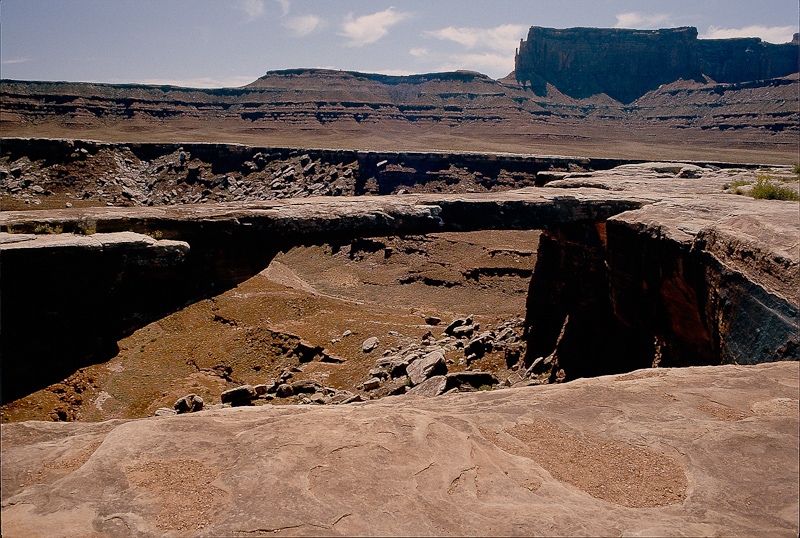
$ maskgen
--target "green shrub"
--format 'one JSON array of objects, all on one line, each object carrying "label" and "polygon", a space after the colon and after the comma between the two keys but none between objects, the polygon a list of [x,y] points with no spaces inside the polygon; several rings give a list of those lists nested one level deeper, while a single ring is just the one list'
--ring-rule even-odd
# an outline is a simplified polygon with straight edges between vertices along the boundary
[{"label": "green shrub", "polygon": [[800,164],[795,164],[793,168],[793,173],[796,174],[800,175]]},{"label": "green shrub", "polygon": [[42,224],[37,224],[34,229],[33,234],[60,234],[64,231],[61,225],[52,225],[48,223]]},{"label": "green shrub", "polygon": [[84,235],[94,235],[97,231],[97,224],[96,220],[90,219],[85,219],[87,220],[82,220],[77,223],[77,228],[78,232]]},{"label": "green shrub", "polygon": [[759,174],[755,183],[751,189],[749,195],[756,199],[779,200],[788,200],[795,201],[800,200],[800,196],[792,189],[778,185],[772,182],[772,177],[768,174]]}]

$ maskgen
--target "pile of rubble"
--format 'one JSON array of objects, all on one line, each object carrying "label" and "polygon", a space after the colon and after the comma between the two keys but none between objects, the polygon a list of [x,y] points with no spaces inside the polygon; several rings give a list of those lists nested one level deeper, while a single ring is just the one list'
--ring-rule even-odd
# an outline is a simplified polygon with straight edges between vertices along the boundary
[{"label": "pile of rubble", "polygon": [[[234,406],[253,405],[259,400],[264,403],[294,397],[299,404],[336,405],[401,395],[432,397],[448,393],[498,389],[548,383],[550,372],[545,369],[554,364],[552,357],[535,361],[534,367],[524,368],[522,334],[524,319],[514,319],[504,322],[494,330],[482,330],[472,316],[453,319],[437,340],[429,329],[420,341],[411,341],[386,350],[367,373],[368,378],[355,387],[356,392],[326,386],[313,379],[293,379],[302,369],[296,366],[286,368],[277,379],[258,385],[245,384],[222,392],[220,404],[208,405],[197,394],[189,394],[177,400],[172,408],[159,408],[154,415],[163,416]],[[502,355],[512,374],[501,382],[494,372],[478,369],[469,369],[472,364],[490,353]],[[374,336],[365,339],[361,347],[364,353],[372,352],[379,346],[379,338]],[[438,325],[442,320],[429,316],[425,321],[430,325]],[[351,336],[349,330],[342,337]]]}]

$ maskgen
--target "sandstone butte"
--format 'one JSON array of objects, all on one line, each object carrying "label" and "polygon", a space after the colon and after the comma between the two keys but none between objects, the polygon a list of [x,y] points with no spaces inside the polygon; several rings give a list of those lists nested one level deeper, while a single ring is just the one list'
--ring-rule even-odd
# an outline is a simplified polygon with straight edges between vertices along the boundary
[{"label": "sandstone butte", "polygon": [[[175,416],[87,423],[22,422],[2,424],[2,535],[7,537],[361,535],[677,535],[797,536],[800,529],[800,368],[797,361],[800,222],[796,203],[753,199],[724,192],[727,175],[710,164],[618,162],[587,172],[552,175],[546,167],[530,174],[531,187],[506,192],[399,195],[397,179],[366,158],[371,196],[193,204],[176,207],[80,208],[2,213],[4,347],[10,341],[8,327],[39,329],[38,354],[25,365],[11,362],[4,348],[4,385],[10,365],[21,381],[42,368],[48,319],[36,305],[67,285],[51,267],[60,267],[67,277],[90,256],[98,275],[116,274],[123,297],[132,299],[139,284],[171,275],[195,275],[190,284],[142,316],[121,305],[109,315],[107,337],[123,334],[154,316],[209,294],[212,283],[228,288],[268,262],[275,248],[328,238],[331,233],[361,235],[504,227],[546,227],[528,298],[527,322],[540,329],[528,339],[528,362],[552,350],[575,379],[565,383],[431,397],[398,396],[340,406],[237,407]],[[107,115],[115,98],[127,102],[137,127],[158,125],[166,101],[174,111],[191,108],[187,101],[207,102],[207,95],[171,89],[99,88],[114,95],[93,110],[93,89],[83,85],[52,107],[42,106],[53,87],[4,80],[3,127],[22,137],[48,132],[125,133],[118,118]],[[608,112],[622,118],[630,108],[574,102],[545,103],[469,74],[459,74],[455,82],[486,86],[489,105],[479,110],[444,106],[448,99],[474,100],[468,93],[438,94],[438,102],[412,104],[432,122],[441,108],[454,130],[516,96],[515,117],[551,112],[571,136],[585,128],[578,119]],[[351,127],[371,115],[385,122],[414,123],[404,103],[353,103],[347,98],[300,103],[304,128]],[[716,104],[736,108],[750,96],[796,88],[795,76],[764,83],[665,88],[644,95],[641,110],[668,110],[676,95],[695,99],[728,93],[736,102]],[[268,74],[247,92],[217,91],[213,108],[240,128],[242,102],[259,88],[299,78],[365,80],[354,75],[302,71]],[[788,145],[796,146],[796,127],[774,118],[796,117],[796,91],[790,99],[759,101],[766,125],[777,135],[761,149],[778,144],[785,165]],[[648,362],[657,348],[668,368],[631,363],[631,372],[594,377],[596,364],[646,351]],[[288,123],[292,103],[261,103],[251,121],[267,131]],[[687,128],[711,147],[721,148],[724,140],[744,149],[763,133],[705,138]],[[33,279],[26,296],[9,294],[8,271]],[[431,157],[400,153],[393,157],[401,175]],[[704,115],[709,130],[723,130],[723,118]],[[223,241],[243,229],[250,244]],[[639,133],[655,127],[649,117],[636,120]],[[527,156],[519,162],[540,166],[543,160]],[[368,80],[396,88],[399,80]],[[60,356],[50,354],[48,366],[58,365]],[[437,159],[463,159],[453,153]]]}]

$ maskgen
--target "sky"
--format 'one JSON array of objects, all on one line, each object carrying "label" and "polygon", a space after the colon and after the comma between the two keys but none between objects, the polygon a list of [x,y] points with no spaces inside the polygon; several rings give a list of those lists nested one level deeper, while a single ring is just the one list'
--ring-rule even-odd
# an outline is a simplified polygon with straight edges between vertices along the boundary
[{"label": "sky", "polygon": [[83,0],[1,0],[0,5],[0,77],[9,79],[123,83],[166,84],[193,87],[237,87],[250,83],[268,71],[297,68],[321,68],[403,75],[465,69],[500,78],[513,71],[515,48],[530,26],[565,28],[582,26],[650,29],[683,26],[696,26],[701,38],[758,37],[773,43],[788,42],[798,29],[798,0]]}]

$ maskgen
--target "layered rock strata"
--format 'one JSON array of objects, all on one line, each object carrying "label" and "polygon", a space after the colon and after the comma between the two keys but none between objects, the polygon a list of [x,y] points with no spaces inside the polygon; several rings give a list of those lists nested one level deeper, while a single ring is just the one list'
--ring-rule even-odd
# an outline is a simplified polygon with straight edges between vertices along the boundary
[{"label": "layered rock strata", "polygon": [[792,42],[778,45],[764,42],[757,38],[697,40],[697,28],[689,27],[654,30],[642,30],[599,28],[575,28],[563,29],[531,27],[526,40],[521,40],[515,59],[515,76],[519,82],[530,85],[538,95],[547,95],[547,82],[573,98],[584,98],[599,94],[605,94],[623,103],[631,103],[648,92],[680,79],[703,81],[707,77],[717,82],[738,83],[782,77],[798,72],[798,38],[796,33]]},{"label": "layered rock strata", "polygon": [[[712,193],[702,196],[694,170],[657,164],[624,166],[616,169],[548,183],[563,188],[591,187],[646,195],[657,184],[661,200],[636,210],[615,215],[602,224],[579,223],[544,232],[528,298],[528,365],[541,356],[557,360],[567,379],[652,365],[671,366],[730,363],[751,364],[758,362],[798,359],[798,286],[800,282],[800,245],[795,202],[778,202]],[[714,174],[697,174],[705,182]]]},{"label": "layered rock strata", "polygon": [[[22,396],[29,387],[21,379],[42,384],[41,374],[55,376],[46,385],[64,378],[64,369],[79,367],[80,362],[96,358],[123,336],[187,304],[220,293],[262,271],[277,252],[296,245],[338,242],[359,237],[418,234],[439,231],[490,229],[536,229],[577,219],[603,220],[616,213],[641,205],[641,201],[623,196],[562,196],[559,190],[534,194],[521,192],[479,195],[417,195],[389,197],[312,198],[279,202],[208,204],[147,208],[95,208],[40,211],[2,212],[2,230],[2,247],[4,270],[2,302],[4,311],[14,315],[3,316],[3,356],[8,358],[4,372],[4,399]],[[116,231],[131,231],[129,249],[117,249]],[[65,339],[38,339],[44,323]],[[159,254],[163,249],[182,249],[171,265]]]},{"label": "layered rock strata", "polygon": [[[0,84],[0,121],[7,136],[57,136],[125,140],[174,140],[176,131],[180,140],[270,140],[273,145],[297,135],[301,146],[320,143],[326,147],[361,147],[368,138],[372,147],[391,131],[389,148],[398,148],[398,139],[419,149],[435,146],[440,135],[490,138],[524,145],[529,138],[553,146],[572,146],[571,150],[547,150],[549,154],[585,151],[589,128],[597,137],[626,140],[639,128],[665,145],[675,143],[675,132],[659,132],[660,127],[688,129],[706,145],[751,147],[764,139],[758,135],[797,132],[797,76],[782,77],[768,73],[754,81],[686,82],[692,91],[675,92],[669,85],[679,79],[660,76],[662,63],[651,73],[641,73],[635,56],[614,59],[630,70],[622,72],[616,63],[603,75],[622,85],[617,91],[582,74],[587,67],[568,56],[554,63],[554,80],[536,75],[542,96],[521,87],[513,78],[496,81],[477,73],[443,73],[410,77],[400,77],[308,69],[271,72],[243,88],[199,89],[159,86],[3,80]],[[606,92],[627,104],[603,96],[577,99],[565,79],[578,85],[582,92]],[[796,137],[769,136],[770,145],[779,144],[796,144]],[[710,134],[734,128],[722,142]],[[534,79],[529,68],[520,68],[517,77]],[[587,55],[581,61],[595,66],[596,55]],[[324,137],[333,132],[336,138]]]},{"label": "layered rock strata", "polygon": [[608,169],[630,161],[610,158],[540,157],[505,154],[386,152],[255,147],[232,144],[118,144],[76,140],[26,139],[3,139],[0,161],[0,191],[5,209],[21,207],[33,208],[53,198],[71,206],[104,204],[132,206],[157,206],[188,203],[269,200],[315,196],[341,196],[429,192],[490,192],[540,184],[548,178],[537,174],[551,170],[578,171]]}]

